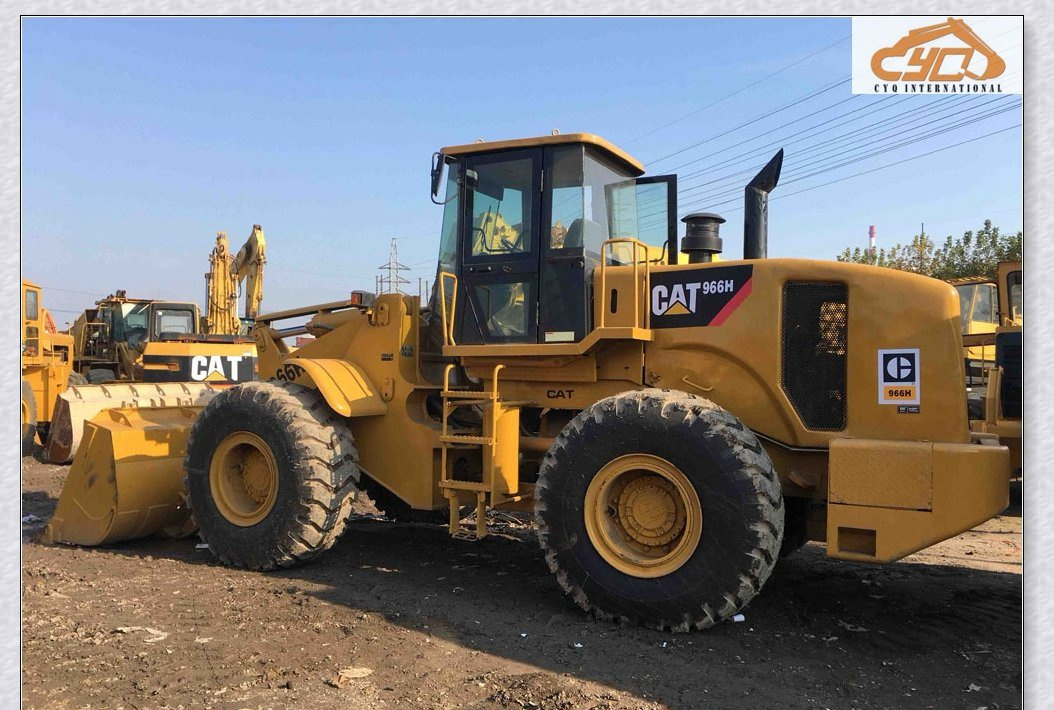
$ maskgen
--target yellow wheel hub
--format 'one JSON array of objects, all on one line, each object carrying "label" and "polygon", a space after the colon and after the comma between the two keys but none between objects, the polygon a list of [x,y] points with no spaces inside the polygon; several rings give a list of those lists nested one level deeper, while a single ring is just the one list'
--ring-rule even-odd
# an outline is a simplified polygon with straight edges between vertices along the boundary
[{"label": "yellow wheel hub", "polygon": [[587,489],[584,513],[587,533],[594,547],[606,561],[620,571],[635,577],[652,578],[666,575],[681,567],[698,548],[703,523],[702,508],[698,495],[689,480],[676,466],[659,457],[647,454],[630,454],[613,460],[600,469]]},{"label": "yellow wheel hub", "polygon": [[261,437],[249,432],[235,432],[224,439],[214,452],[210,466],[210,486],[212,498],[218,510],[230,523],[245,527],[258,523],[270,513],[277,497],[279,475],[277,463],[271,449]]}]

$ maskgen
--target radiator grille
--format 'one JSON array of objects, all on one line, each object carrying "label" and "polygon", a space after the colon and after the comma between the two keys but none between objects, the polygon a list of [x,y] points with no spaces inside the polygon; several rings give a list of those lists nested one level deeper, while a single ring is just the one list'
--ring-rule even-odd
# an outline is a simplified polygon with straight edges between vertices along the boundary
[{"label": "radiator grille", "polygon": [[788,282],[783,287],[781,329],[781,386],[807,429],[823,431],[840,431],[846,427],[847,352],[848,299],[846,286],[840,283]]}]

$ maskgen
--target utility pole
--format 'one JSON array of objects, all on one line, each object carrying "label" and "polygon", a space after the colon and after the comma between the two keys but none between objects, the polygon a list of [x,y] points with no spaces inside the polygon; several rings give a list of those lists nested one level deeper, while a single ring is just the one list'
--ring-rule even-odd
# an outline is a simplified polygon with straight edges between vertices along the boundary
[{"label": "utility pole", "polygon": [[876,258],[876,231],[874,225],[869,225],[869,254],[871,263],[874,263]]},{"label": "utility pole", "polygon": [[406,295],[402,288],[404,284],[411,283],[399,274],[410,269],[398,261],[397,238],[392,238],[391,242],[389,262],[377,268],[383,273],[378,279],[378,294],[397,293]]}]

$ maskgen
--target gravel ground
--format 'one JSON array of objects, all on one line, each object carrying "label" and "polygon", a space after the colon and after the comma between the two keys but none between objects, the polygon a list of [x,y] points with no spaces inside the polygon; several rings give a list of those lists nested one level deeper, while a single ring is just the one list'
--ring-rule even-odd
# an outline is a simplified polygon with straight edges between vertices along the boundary
[{"label": "gravel ground", "polygon": [[815,543],[779,563],[765,589],[745,610],[745,623],[725,623],[705,633],[676,635],[591,621],[562,597],[545,564],[529,526],[511,520],[482,542],[452,541],[442,527],[386,523],[365,503],[335,549],[305,567],[266,575],[225,568],[190,540],[144,539],[101,550],[42,545],[33,541],[53,509],[67,469],[23,458],[23,513],[42,520],[23,523],[23,697],[26,708],[198,709],[461,708],[629,709],[762,708],[1019,708],[1021,704],[1021,491],[1015,483],[1010,510],[975,530],[888,567],[830,561]]}]

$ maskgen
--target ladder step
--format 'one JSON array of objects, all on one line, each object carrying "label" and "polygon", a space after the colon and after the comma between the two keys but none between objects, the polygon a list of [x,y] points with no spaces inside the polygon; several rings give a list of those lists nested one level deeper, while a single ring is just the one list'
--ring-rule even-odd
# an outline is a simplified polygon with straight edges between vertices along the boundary
[{"label": "ladder step", "polygon": [[444,480],[439,483],[439,488],[471,492],[489,492],[490,486],[486,483],[470,481],[450,480]]},{"label": "ladder step", "polygon": [[494,400],[488,399],[458,399],[458,401],[446,401],[445,405],[448,409],[452,409],[458,407],[477,405],[484,405],[493,403]]},{"label": "ladder step", "polygon": [[489,392],[477,390],[444,390],[439,393],[442,397],[450,399],[469,398],[485,398],[491,401],[497,397]]},{"label": "ladder step", "polygon": [[475,444],[480,445],[494,445],[494,438],[476,435],[441,435],[439,438],[440,442],[445,443]]}]

